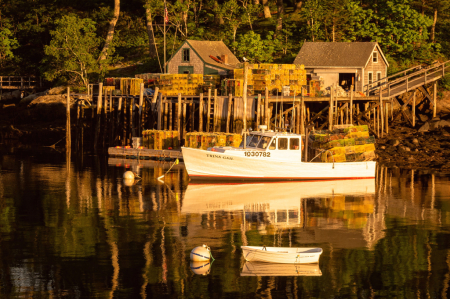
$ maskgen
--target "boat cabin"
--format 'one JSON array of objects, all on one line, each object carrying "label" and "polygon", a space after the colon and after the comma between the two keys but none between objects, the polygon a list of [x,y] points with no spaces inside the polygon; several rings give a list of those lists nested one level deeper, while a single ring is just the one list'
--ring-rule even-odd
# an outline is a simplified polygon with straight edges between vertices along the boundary
[{"label": "boat cabin", "polygon": [[215,147],[212,151],[225,151],[232,150],[245,151],[245,156],[258,156],[274,158],[278,160],[295,161],[301,161],[302,157],[302,151],[303,147],[302,142],[302,136],[297,134],[281,132],[264,132],[254,131],[247,135],[246,140],[246,146],[244,150],[243,141],[242,141],[238,149],[234,148],[224,147],[220,149]]}]

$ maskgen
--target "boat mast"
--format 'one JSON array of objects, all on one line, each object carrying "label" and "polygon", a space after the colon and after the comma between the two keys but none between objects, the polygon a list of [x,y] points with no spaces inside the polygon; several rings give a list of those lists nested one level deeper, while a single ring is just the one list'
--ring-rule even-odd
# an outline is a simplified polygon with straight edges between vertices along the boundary
[{"label": "boat mast", "polygon": [[243,126],[244,134],[243,138],[244,142],[243,146],[245,150],[246,147],[246,142],[247,122],[247,84],[248,70],[248,66],[247,62],[244,61],[244,71],[243,90],[244,112],[243,115]]}]

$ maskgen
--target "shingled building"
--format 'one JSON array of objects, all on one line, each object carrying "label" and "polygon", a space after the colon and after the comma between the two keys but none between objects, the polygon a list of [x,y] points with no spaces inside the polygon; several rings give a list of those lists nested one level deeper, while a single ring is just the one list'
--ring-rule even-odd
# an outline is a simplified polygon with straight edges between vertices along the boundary
[{"label": "shingled building", "polygon": [[221,41],[208,41],[186,40],[182,45],[175,53],[167,63],[167,72],[171,74],[199,74],[210,75],[212,74],[227,75],[228,71],[234,69],[239,62],[239,61],[226,45]]},{"label": "shingled building", "polygon": [[345,42],[305,42],[294,61],[294,64],[303,64],[310,75],[323,77],[325,88],[336,83],[348,90],[352,84],[355,91],[363,91],[364,86],[368,84],[374,84],[374,82],[387,76],[387,68],[389,65],[382,51],[377,42],[355,42],[351,43]]}]

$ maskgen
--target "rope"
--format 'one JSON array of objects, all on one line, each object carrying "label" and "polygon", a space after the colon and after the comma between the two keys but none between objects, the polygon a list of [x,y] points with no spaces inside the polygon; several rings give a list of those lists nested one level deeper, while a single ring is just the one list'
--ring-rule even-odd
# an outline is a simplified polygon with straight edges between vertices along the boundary
[{"label": "rope", "polygon": [[210,256],[213,262],[214,261],[216,260],[213,258],[209,245],[207,248],[210,254]]},{"label": "rope", "polygon": [[173,164],[171,166],[167,172],[163,175],[157,178],[157,180],[161,180],[159,179],[165,177],[165,175],[171,170],[173,166],[179,163],[178,157]]}]

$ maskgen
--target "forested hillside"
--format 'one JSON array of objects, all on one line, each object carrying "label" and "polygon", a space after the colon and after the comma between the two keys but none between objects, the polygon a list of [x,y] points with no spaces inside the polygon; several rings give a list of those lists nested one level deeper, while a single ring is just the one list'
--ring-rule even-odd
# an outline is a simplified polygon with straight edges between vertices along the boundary
[{"label": "forested hillside", "polygon": [[389,60],[391,73],[413,64],[431,62],[436,59],[443,60],[450,56],[450,0],[305,0],[167,0],[167,18],[164,18],[164,0],[101,0],[79,1],[57,0],[0,0],[0,75],[40,75],[50,81],[67,81],[84,85],[89,81],[94,82],[115,68],[130,65],[137,65],[136,71],[149,72],[160,72],[164,61],[163,25],[166,19],[166,34],[167,60],[185,39],[210,40],[223,40],[239,58],[245,57],[253,62],[274,62],[291,63],[305,41],[378,41]]}]

